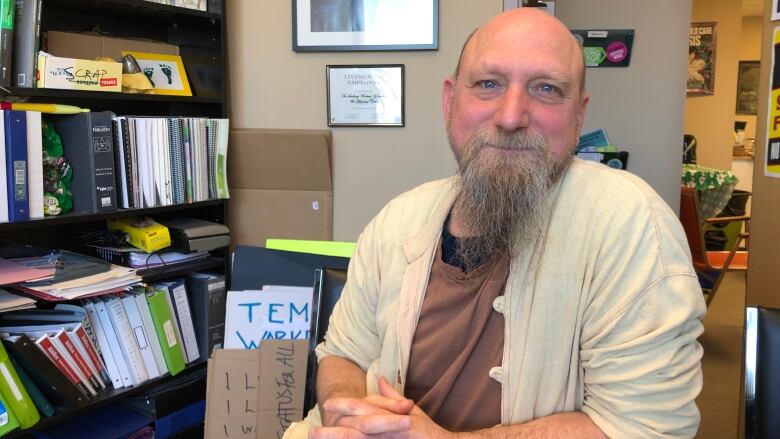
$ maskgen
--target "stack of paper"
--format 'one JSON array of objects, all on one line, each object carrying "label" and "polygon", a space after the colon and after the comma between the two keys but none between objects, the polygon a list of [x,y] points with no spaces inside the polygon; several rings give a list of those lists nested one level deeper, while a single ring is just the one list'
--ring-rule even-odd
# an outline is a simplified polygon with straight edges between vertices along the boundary
[{"label": "stack of paper", "polygon": [[110,269],[105,272],[60,282],[47,284],[35,283],[23,283],[16,286],[22,291],[39,297],[48,296],[63,300],[70,300],[100,293],[116,292],[141,282],[142,278],[136,274],[134,269],[111,264]]},{"label": "stack of paper", "polygon": [[5,312],[30,308],[34,308],[36,301],[33,299],[14,294],[4,289],[0,289],[0,312]]}]

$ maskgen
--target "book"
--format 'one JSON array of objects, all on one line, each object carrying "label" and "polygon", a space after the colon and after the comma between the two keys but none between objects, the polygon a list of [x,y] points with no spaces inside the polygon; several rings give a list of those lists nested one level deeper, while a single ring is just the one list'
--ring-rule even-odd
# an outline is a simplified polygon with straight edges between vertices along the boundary
[{"label": "book", "polygon": [[11,77],[12,73],[12,60],[14,29],[14,21],[15,15],[14,13],[15,5],[13,0],[0,0],[0,86],[9,87],[12,85]]},{"label": "book", "polygon": [[3,116],[6,163],[8,208],[9,222],[29,220],[29,206],[27,177],[26,115],[23,111],[4,110]]},{"label": "book", "polygon": [[9,407],[7,402],[0,394],[0,435],[4,435],[9,432],[14,430],[20,426],[15,416]]},{"label": "book", "polygon": [[92,303],[94,304],[99,319],[108,344],[119,373],[123,387],[128,387],[133,385],[133,381],[130,373],[129,366],[126,361],[122,352],[117,335],[108,312],[102,299],[94,299]]},{"label": "book", "polygon": [[151,292],[147,293],[146,298],[154,325],[168,370],[171,375],[176,375],[185,369],[185,354],[175,330],[176,322],[170,311],[167,292],[160,290],[156,290]]},{"label": "book", "polygon": [[124,385],[112,350],[99,319],[95,305],[91,300],[84,300],[83,305],[87,313],[95,334],[96,342],[95,347],[100,357],[103,362],[110,381],[115,389],[123,388]]},{"label": "book", "polygon": [[48,417],[52,416],[55,410],[54,407],[42,392],[38,386],[27,373],[24,369],[12,355],[9,355],[10,360],[19,377],[23,387],[27,390],[29,396],[39,413]]},{"label": "book", "polygon": [[10,354],[30,376],[44,394],[55,406],[65,408],[80,407],[86,404],[88,400],[85,395],[55,364],[42,350],[38,348],[31,338],[24,334],[17,336],[3,338],[3,343]]},{"label": "book", "polygon": [[168,370],[157,333],[152,318],[146,298],[145,287],[133,288],[131,293],[135,301],[139,311],[147,338],[158,370],[160,375],[166,374]]},{"label": "book", "polygon": [[35,219],[44,217],[44,190],[43,185],[44,181],[43,168],[43,149],[42,136],[41,113],[34,111],[26,111],[27,162],[28,168],[27,175],[27,179],[29,206],[29,218]]},{"label": "book", "polygon": [[189,273],[187,277],[187,285],[200,356],[204,358],[209,358],[213,350],[223,348],[225,325],[225,319],[227,292],[225,286],[225,278],[221,275],[206,273]]},{"label": "book", "polygon": [[82,381],[71,364],[63,357],[61,352],[56,346],[48,334],[43,334],[35,339],[34,343],[40,348],[43,353],[47,356],[72,384],[74,384],[84,396],[89,397],[94,394],[90,391],[86,383]]},{"label": "book", "polygon": [[123,293],[120,297],[125,310],[134,335],[149,379],[156,378],[160,376],[151,346],[143,322],[140,311],[133,295]]},{"label": "book", "polygon": [[2,343],[0,343],[0,393],[16,416],[21,428],[28,428],[32,426],[40,420],[40,416],[26,389],[22,384],[18,375]]},{"label": "book", "polygon": [[71,189],[73,196],[73,206],[76,211],[95,213],[115,210],[117,207],[116,196],[112,125],[112,113],[107,111],[56,116],[54,120],[56,132],[61,136],[65,158],[69,161],[73,169],[73,177]]},{"label": "book", "polygon": [[178,328],[182,341],[188,364],[200,358],[197,340],[188,299],[185,280],[180,278],[171,281],[161,282],[159,286],[165,288],[168,292],[173,311]]},{"label": "book", "polygon": [[102,298],[116,333],[120,348],[126,363],[132,379],[132,385],[135,386],[148,380],[148,376],[140,350],[127,315],[126,311],[120,298],[116,296]]},{"label": "book", "polygon": [[14,86],[30,88],[35,86],[37,63],[37,56],[39,47],[41,0],[15,0],[15,14],[12,69]]}]

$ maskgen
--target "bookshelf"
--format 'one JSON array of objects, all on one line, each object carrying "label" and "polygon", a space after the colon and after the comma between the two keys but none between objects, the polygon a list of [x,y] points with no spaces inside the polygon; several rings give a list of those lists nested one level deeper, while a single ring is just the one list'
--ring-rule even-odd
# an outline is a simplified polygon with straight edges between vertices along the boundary
[{"label": "bookshelf", "polygon": [[[111,111],[119,115],[227,118],[228,114],[225,0],[219,2],[221,10],[204,12],[137,0],[40,0],[41,15],[40,22],[41,50],[47,50],[47,32],[97,33],[104,37],[151,41],[178,46],[194,96],[171,96],[14,87],[0,88],[0,99],[13,102],[52,103],[75,105],[97,111]],[[78,212],[20,222],[0,223],[0,241],[10,241],[50,248],[62,248],[78,251],[74,237],[79,232],[104,228],[107,219],[147,216],[158,218],[176,215],[184,215],[225,224],[227,220],[227,200],[211,199],[199,202],[146,208],[119,209],[97,214]],[[26,437],[34,430],[48,428],[129,396],[137,395],[171,379],[170,374],[130,388],[105,390],[83,407],[56,413],[53,417],[42,417],[38,424],[27,430],[17,430],[4,437]],[[228,274],[228,249],[224,248],[213,252],[209,258],[167,267],[138,271],[146,281],[154,282],[196,271],[207,271]],[[206,362],[202,359],[189,365],[180,375],[205,375]],[[206,73],[207,83],[197,83],[191,74],[191,68]]]}]

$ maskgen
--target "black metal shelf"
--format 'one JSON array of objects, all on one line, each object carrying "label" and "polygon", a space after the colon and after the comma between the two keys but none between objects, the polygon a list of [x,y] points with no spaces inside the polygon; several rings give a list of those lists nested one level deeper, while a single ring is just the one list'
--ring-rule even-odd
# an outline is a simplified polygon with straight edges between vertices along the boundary
[{"label": "black metal shelf", "polygon": [[164,102],[186,104],[222,104],[221,97],[207,96],[203,97],[199,96],[180,96],[170,95],[136,94],[116,92],[90,91],[41,88],[28,88],[10,87],[7,92],[0,90],[0,94],[8,100],[15,101],[27,100],[31,98],[36,98],[32,100],[40,101],[42,97],[46,100],[63,100],[74,99],[115,101],[133,101]]},{"label": "black metal shelf", "polygon": [[[107,388],[90,400],[84,406],[70,409],[57,413],[50,417],[42,417],[40,421],[29,429],[25,430],[16,430],[3,437],[6,438],[22,438],[27,436],[31,431],[40,430],[83,414],[95,409],[118,401],[123,398],[141,393],[146,390],[150,389],[171,377],[168,373],[160,377],[149,380],[137,386],[119,389]],[[177,376],[205,374],[207,361],[201,359],[189,365]]]},{"label": "black metal shelf", "polygon": [[219,20],[223,19],[220,13],[204,11],[167,5],[141,0],[43,0],[48,8],[55,7],[104,15],[116,15],[129,14],[135,17],[141,17],[148,16],[156,19],[163,18],[169,19],[174,18]]},{"label": "black metal shelf", "polygon": [[206,258],[193,261],[184,262],[176,264],[169,264],[165,266],[158,267],[139,270],[137,274],[143,278],[145,282],[155,282],[169,278],[193,272],[218,268],[225,266],[225,259],[211,256]]},{"label": "black metal shelf", "polygon": [[0,223],[0,232],[63,225],[99,221],[116,218],[125,218],[139,216],[144,216],[210,206],[217,206],[225,203],[225,199],[215,199],[206,201],[184,204],[143,208],[122,209],[101,213],[71,212],[58,216],[52,216],[20,222]]}]

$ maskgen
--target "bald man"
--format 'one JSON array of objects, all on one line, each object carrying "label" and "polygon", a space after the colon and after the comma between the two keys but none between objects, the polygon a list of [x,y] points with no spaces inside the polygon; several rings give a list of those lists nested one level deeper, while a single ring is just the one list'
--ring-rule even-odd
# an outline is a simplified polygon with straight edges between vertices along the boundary
[{"label": "bald man", "polygon": [[694,401],[702,385],[700,336],[705,307],[683,232],[675,215],[647,184],[629,173],[572,158],[589,99],[584,87],[584,61],[574,38],[560,21],[532,8],[521,8],[499,15],[475,31],[464,46],[455,74],[444,81],[442,102],[449,140],[459,166],[457,176],[420,186],[392,200],[364,229],[350,264],[347,284],[333,313],[324,343],[318,346],[317,398],[320,405],[288,430],[285,437],[333,438],[560,437],[564,438],[639,437],[693,437],[700,421]]}]

